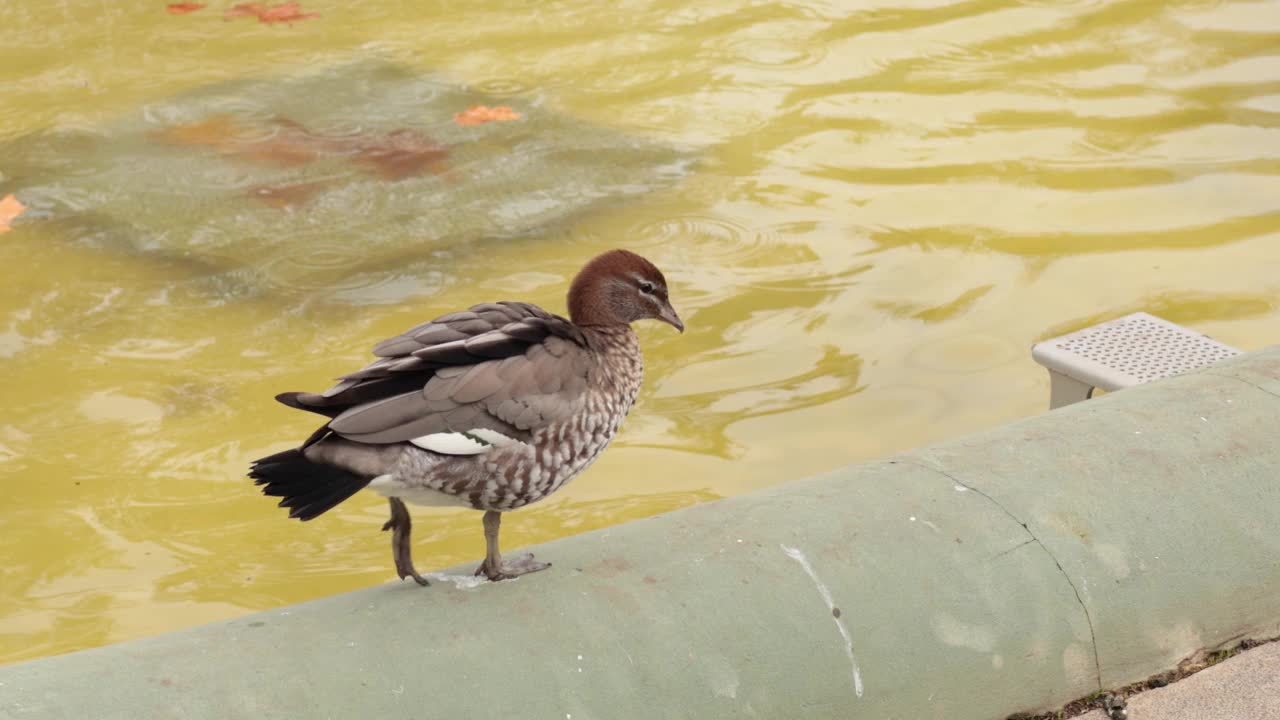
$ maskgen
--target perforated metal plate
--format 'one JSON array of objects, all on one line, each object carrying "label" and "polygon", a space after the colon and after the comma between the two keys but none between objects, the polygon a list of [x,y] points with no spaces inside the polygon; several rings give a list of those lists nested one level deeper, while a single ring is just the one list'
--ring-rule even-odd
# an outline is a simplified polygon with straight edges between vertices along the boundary
[{"label": "perforated metal plate", "polygon": [[1144,383],[1194,370],[1239,354],[1240,351],[1180,325],[1140,312],[1039,343],[1033,349],[1033,357],[1045,367],[1086,383],[1109,391]]}]

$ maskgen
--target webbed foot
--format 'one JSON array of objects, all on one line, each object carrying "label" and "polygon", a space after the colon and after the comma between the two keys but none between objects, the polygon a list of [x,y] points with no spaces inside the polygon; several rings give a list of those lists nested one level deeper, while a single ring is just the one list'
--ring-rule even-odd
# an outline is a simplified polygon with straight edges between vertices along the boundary
[{"label": "webbed foot", "polygon": [[491,563],[488,557],[474,573],[478,576],[485,576],[492,581],[498,581],[516,578],[522,575],[543,570],[551,567],[551,563],[536,561],[532,554],[523,554],[514,559],[505,561],[500,558],[495,562]]}]

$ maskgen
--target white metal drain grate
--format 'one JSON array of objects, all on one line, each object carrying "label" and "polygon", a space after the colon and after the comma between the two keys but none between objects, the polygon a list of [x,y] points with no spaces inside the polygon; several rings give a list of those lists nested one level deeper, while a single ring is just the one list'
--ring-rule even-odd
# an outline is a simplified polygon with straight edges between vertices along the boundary
[{"label": "white metal drain grate", "polygon": [[1140,313],[1065,336],[1056,341],[1060,349],[1117,369],[1141,383],[1186,372],[1237,355],[1239,351],[1195,332],[1152,316]]},{"label": "white metal drain grate", "polygon": [[1145,313],[1136,313],[1039,343],[1032,348],[1033,359],[1050,370],[1052,383],[1051,408],[1088,398],[1095,387],[1112,391],[1194,370],[1237,355],[1240,351],[1187,328]]}]

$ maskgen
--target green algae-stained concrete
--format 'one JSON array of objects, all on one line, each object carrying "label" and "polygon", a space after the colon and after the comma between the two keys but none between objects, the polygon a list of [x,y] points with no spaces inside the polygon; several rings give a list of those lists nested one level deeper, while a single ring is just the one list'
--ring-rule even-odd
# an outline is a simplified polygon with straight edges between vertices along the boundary
[{"label": "green algae-stained concrete", "polygon": [[1166,669],[1197,650],[1280,633],[1280,442],[1280,349],[1246,355],[1205,372],[1128,390],[906,455],[547,544],[536,549],[554,568],[510,582],[461,589],[445,580],[425,589],[398,583],[115,646],[0,668],[0,718],[549,718],[907,718],[984,719],[1049,707]]}]

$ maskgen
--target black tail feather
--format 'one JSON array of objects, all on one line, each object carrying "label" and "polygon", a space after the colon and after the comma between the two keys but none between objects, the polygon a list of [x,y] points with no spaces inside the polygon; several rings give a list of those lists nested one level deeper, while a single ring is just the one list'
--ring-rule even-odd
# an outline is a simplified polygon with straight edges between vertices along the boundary
[{"label": "black tail feather", "polygon": [[265,495],[282,498],[278,506],[290,508],[290,517],[307,521],[319,516],[350,497],[367,485],[369,480],[341,468],[308,460],[300,449],[292,449],[253,461],[249,474],[261,488]]}]

